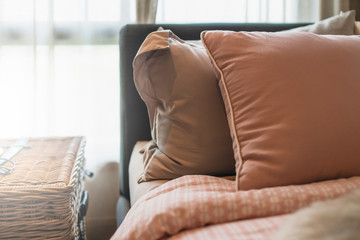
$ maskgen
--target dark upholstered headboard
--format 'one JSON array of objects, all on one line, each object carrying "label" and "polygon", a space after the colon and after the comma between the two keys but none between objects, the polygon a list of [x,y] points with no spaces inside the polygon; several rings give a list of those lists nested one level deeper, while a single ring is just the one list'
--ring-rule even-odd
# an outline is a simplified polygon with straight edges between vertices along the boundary
[{"label": "dark upholstered headboard", "polygon": [[120,50],[120,98],[121,121],[120,170],[120,198],[117,211],[118,217],[118,224],[120,223],[129,206],[128,202],[129,198],[129,190],[128,169],[131,152],[136,141],[143,140],[150,140],[150,127],[146,107],[136,90],[133,80],[133,73],[132,62],[141,44],[145,38],[150,32],[155,31],[161,26],[165,29],[171,29],[176,35],[185,40],[193,40],[200,39],[200,33],[205,30],[222,30],[245,31],[279,31],[306,25],[307,24],[252,24],[248,23],[236,24],[225,23],[223,24],[180,24],[142,25],[134,24],[124,26],[120,32],[119,44]]}]

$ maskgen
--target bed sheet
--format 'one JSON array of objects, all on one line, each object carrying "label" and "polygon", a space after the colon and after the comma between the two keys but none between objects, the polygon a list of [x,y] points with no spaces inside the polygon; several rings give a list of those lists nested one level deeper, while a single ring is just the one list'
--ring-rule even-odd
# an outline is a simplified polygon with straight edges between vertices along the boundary
[{"label": "bed sheet", "polygon": [[283,215],[260,218],[223,223],[182,231],[174,236],[167,238],[163,238],[170,240],[186,240],[190,239],[203,240],[213,239],[220,240],[274,240],[274,236],[276,233],[279,227],[283,225],[289,215]]},{"label": "bed sheet", "polygon": [[[212,234],[195,229],[207,226],[215,231],[219,232],[221,227],[230,228],[243,224],[242,220],[254,219],[253,225],[258,225],[262,220],[275,229],[281,221],[281,217],[268,220],[264,218],[291,213],[316,201],[335,198],[360,187],[360,177],[332,180],[308,184],[287,186],[245,191],[235,191],[235,182],[215,177],[199,175],[192,175],[178,178],[162,185],[140,198],[129,211],[124,221],[112,237],[113,240],[118,239],[159,239],[171,237],[175,240],[183,234],[190,234],[191,229],[198,234],[207,234],[213,236],[209,239],[217,239],[218,234]],[[243,239],[252,239],[251,233],[254,237],[255,232],[250,232],[248,238],[244,234]],[[197,235],[193,238],[187,235],[188,239],[198,239]],[[265,235],[270,233],[264,230]],[[233,230],[235,235],[237,235],[237,231]],[[241,223],[233,223],[238,220]],[[250,229],[248,226],[243,229]]]}]

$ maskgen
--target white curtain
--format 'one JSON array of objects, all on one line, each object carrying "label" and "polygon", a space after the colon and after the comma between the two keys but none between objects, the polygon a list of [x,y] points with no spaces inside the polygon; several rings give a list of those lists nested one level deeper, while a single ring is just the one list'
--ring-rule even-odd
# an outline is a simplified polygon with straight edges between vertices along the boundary
[{"label": "white curtain", "polygon": [[160,23],[195,22],[201,23],[202,22],[271,22],[275,23],[290,22],[313,22],[319,20],[319,0],[228,0],[220,2],[217,0],[183,0],[179,1],[173,0],[158,0],[157,22]]},{"label": "white curtain", "polygon": [[131,7],[130,0],[105,0],[101,1],[93,0],[0,0],[0,128],[0,136],[13,138],[24,136],[85,135],[88,140],[88,165],[94,168],[104,160],[117,160],[119,155],[118,151],[119,141],[119,78],[117,37],[119,29],[122,25],[131,21]]},{"label": "white curtain", "polygon": [[[119,119],[119,65],[118,32],[122,25],[134,21],[135,15],[135,4],[127,0],[0,0],[0,138],[17,138],[27,136],[65,136],[81,135],[87,138],[86,154],[87,168],[95,173],[95,177],[87,182],[87,188],[90,192],[90,206],[87,219],[89,234],[100,233],[104,223],[115,223],[115,206],[119,189],[117,166],[119,155],[120,124]],[[104,205],[104,195],[107,201]]]}]

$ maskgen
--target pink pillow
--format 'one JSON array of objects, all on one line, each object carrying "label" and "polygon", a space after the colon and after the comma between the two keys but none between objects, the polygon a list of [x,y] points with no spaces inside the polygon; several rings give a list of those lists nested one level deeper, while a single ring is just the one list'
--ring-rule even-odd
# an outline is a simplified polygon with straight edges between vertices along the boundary
[{"label": "pink pillow", "polygon": [[323,36],[310,33],[297,33],[287,32],[279,33],[210,31],[202,33],[202,41],[221,77],[219,84],[225,105],[233,143],[237,175],[237,189],[242,190],[255,189],[275,186],[307,183],[317,181],[360,175],[360,36]]}]

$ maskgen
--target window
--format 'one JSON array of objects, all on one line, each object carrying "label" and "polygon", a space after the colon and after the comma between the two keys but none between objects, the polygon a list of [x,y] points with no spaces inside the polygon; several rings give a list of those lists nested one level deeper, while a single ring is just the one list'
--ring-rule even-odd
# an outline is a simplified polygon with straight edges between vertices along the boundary
[{"label": "window", "polygon": [[88,168],[94,169],[108,161],[117,161],[119,157],[119,97],[118,32],[122,25],[134,21],[134,5],[128,0],[0,0],[0,90],[0,108],[3,116],[0,122],[1,138],[9,137],[69,135],[85,135],[87,139]]},{"label": "window", "polygon": [[[228,0],[224,1],[212,0],[180,0],[159,0],[158,6],[157,23],[168,22],[176,23],[183,22],[220,22],[272,22],[276,23],[285,22],[310,22],[318,20],[318,11],[319,5],[318,0],[234,0]],[[301,17],[299,14],[301,9],[306,9],[306,13],[301,13]]]}]

